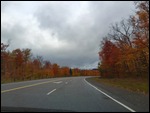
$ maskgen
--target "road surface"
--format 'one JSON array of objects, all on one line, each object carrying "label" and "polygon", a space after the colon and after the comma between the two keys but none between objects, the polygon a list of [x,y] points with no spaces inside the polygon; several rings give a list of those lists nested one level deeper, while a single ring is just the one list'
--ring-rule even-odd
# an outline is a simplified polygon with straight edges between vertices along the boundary
[{"label": "road surface", "polygon": [[33,109],[35,108],[42,111],[43,110],[48,110],[65,111],[86,112],[108,112],[106,111],[113,112],[121,112],[119,111],[126,112],[134,112],[135,110],[115,99],[100,90],[88,82],[86,80],[87,77],[62,77],[64,78],[59,78],[47,79],[28,81],[15,83],[3,84],[1,86],[1,108],[9,109],[10,108],[22,108]]}]

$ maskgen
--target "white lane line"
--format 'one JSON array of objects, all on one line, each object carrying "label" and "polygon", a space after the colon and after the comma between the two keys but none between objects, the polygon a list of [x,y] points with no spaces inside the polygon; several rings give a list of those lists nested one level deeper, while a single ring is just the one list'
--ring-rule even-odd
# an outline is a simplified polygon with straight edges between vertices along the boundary
[{"label": "white lane line", "polygon": [[33,84],[24,86],[22,86],[10,89],[1,91],[1,93],[3,93],[7,92],[21,89],[35,86],[48,83],[56,81],[57,80],[50,80],[52,81],[47,81]]},{"label": "white lane line", "polygon": [[94,88],[98,91],[100,92],[114,101],[127,109],[132,112],[136,112],[136,111],[130,108],[124,104],[113,98],[107,94],[100,90],[96,87],[91,84],[84,79],[85,82]]},{"label": "white lane line", "polygon": [[57,83],[58,84],[63,82],[61,81],[56,81],[58,82],[54,82],[52,83]]},{"label": "white lane line", "polygon": [[48,93],[46,94],[48,95],[55,91],[57,89],[54,89]]}]

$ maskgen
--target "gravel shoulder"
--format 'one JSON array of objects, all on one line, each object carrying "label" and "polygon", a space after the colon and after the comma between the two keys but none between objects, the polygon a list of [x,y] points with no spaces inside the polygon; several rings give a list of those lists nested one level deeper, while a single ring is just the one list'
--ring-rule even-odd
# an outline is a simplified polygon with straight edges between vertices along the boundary
[{"label": "gravel shoulder", "polygon": [[129,91],[122,88],[117,87],[108,85],[101,83],[98,82],[90,78],[86,78],[86,82],[87,81],[98,88],[99,89],[104,92],[111,96],[117,100],[123,103],[133,109],[138,112],[149,112],[149,94],[147,95],[142,94],[135,92]]}]

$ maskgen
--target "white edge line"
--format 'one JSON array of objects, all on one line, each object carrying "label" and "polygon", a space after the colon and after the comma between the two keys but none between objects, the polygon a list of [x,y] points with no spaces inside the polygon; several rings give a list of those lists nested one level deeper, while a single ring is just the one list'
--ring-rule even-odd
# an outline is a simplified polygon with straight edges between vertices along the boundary
[{"label": "white edge line", "polygon": [[114,101],[127,109],[132,112],[136,112],[136,111],[132,109],[120,102],[113,98],[107,94],[100,90],[96,87],[91,84],[84,79],[85,82],[100,92]]},{"label": "white edge line", "polygon": [[54,89],[48,93],[46,94],[48,95],[55,91],[57,89]]}]

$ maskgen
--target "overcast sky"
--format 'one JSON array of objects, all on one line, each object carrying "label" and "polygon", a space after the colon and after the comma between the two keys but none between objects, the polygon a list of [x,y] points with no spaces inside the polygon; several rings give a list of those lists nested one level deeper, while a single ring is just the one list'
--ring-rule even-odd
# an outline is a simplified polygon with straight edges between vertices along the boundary
[{"label": "overcast sky", "polygon": [[127,18],[135,12],[135,7],[133,2],[125,1],[116,2],[112,1],[113,2],[107,1],[98,1],[78,2],[74,1],[68,2],[69,1],[63,2],[58,1],[52,2],[47,1],[43,2],[41,1],[35,2],[31,1],[13,2],[2,1],[1,4],[1,42],[6,43],[10,42],[9,50],[13,50],[17,48],[30,48],[34,56],[38,55],[43,56],[44,60],[49,60],[53,63],[57,63],[61,66],[65,66],[81,68],[87,69],[92,68],[96,68],[99,61],[98,53],[100,48],[100,42],[102,39],[109,31],[110,24],[121,21],[123,19]]}]

